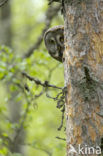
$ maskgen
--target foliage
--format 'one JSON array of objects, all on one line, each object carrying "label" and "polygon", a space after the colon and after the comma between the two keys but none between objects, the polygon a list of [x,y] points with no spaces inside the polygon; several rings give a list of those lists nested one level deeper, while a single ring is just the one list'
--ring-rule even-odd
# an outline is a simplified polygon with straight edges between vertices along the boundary
[{"label": "foliage", "polygon": [[[39,6],[35,7],[35,2],[21,1],[15,0],[12,4],[12,32],[13,30],[12,39],[12,47],[8,47],[4,45],[0,45],[0,78],[1,82],[0,87],[1,92],[0,97],[1,101],[0,110],[0,154],[2,156],[6,155],[15,156],[21,156],[21,153],[11,153],[11,146],[15,140],[15,136],[18,135],[20,130],[24,129],[26,133],[25,140],[24,144],[22,145],[26,154],[30,156],[37,155],[43,155],[41,156],[50,155],[58,156],[61,155],[65,155],[65,141],[56,138],[57,136],[65,138],[65,134],[64,127],[61,132],[57,130],[60,125],[61,119],[61,112],[57,110],[55,101],[47,97],[46,94],[47,93],[54,98],[61,91],[53,88],[48,90],[30,81],[22,75],[22,72],[25,72],[43,82],[47,81],[51,84],[61,87],[65,86],[64,85],[63,74],[63,69],[62,64],[59,64],[49,56],[44,46],[44,43],[41,44],[40,48],[35,50],[31,57],[23,59],[24,52],[26,52],[36,40],[38,36],[41,32],[44,26],[45,12],[48,7],[46,3],[39,2]],[[19,118],[18,122],[11,122],[11,112],[13,111],[9,104],[15,92],[15,95],[13,101],[13,105],[19,109],[19,102],[21,105],[21,109]],[[62,20],[58,15],[58,18],[54,18],[52,25],[61,24]]]}]

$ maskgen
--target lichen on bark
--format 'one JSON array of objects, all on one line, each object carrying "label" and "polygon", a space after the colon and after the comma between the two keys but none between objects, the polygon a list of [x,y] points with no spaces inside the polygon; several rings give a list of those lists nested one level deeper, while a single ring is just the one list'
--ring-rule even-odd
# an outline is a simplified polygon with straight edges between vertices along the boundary
[{"label": "lichen on bark", "polygon": [[[67,97],[66,102],[66,122],[67,144],[67,156],[73,156],[77,154],[69,153],[70,145],[72,145],[77,149],[79,143],[82,146],[86,145],[95,147],[96,145],[101,146],[101,139],[103,136],[103,118],[97,114],[103,112],[103,0],[74,0],[70,1],[64,0],[64,19],[65,23],[64,26],[65,48],[64,54],[65,60],[64,64],[65,72],[65,83],[68,89]],[[97,155],[95,152],[94,156]]]}]

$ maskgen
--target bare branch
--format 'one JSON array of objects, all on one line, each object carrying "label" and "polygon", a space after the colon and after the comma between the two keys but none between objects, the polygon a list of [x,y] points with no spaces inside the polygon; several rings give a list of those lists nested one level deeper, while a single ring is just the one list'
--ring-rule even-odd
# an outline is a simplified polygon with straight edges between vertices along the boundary
[{"label": "bare branch", "polygon": [[46,13],[46,17],[45,22],[46,23],[44,29],[43,29],[41,34],[38,38],[37,40],[33,45],[25,54],[23,57],[23,58],[27,58],[31,56],[33,54],[34,50],[38,49],[40,45],[42,42],[45,31],[50,27],[52,20],[57,14],[57,13],[60,9],[60,5],[56,7],[51,6],[49,7]]},{"label": "bare branch", "polygon": [[55,101],[57,101],[57,106],[55,106],[59,109],[61,109],[62,115],[61,123],[58,129],[59,132],[61,129],[62,129],[64,120],[65,106],[65,97],[67,93],[67,89],[65,86],[62,90],[62,92],[58,93],[56,97],[51,97],[47,92],[46,95],[47,97],[53,99]]},{"label": "bare branch", "polygon": [[63,126],[64,119],[65,107],[65,103],[63,106],[62,112],[62,116],[61,123],[58,129],[59,132],[61,130]]},{"label": "bare branch", "polygon": [[[16,133],[14,138],[11,144],[11,148],[13,144],[14,146],[15,144],[15,143],[21,132],[26,121],[26,120],[29,110],[31,103],[31,101],[36,99],[40,97],[43,93],[43,91],[40,92],[40,94],[33,96],[35,97],[31,100],[32,99],[28,99],[27,94],[28,91],[29,92],[30,92],[29,88],[26,84],[26,86],[23,86],[19,83],[13,83],[18,87],[20,88],[18,89],[21,89],[23,94],[24,94],[27,104],[27,106],[23,115],[22,117],[21,115],[21,121],[18,128],[16,129]],[[26,91],[27,91],[26,93],[25,91]]]},{"label": "bare branch", "polygon": [[41,85],[43,87],[48,87],[46,88],[50,87],[48,88],[52,87],[51,88],[59,89],[63,89],[64,88],[58,87],[54,85],[49,84],[48,81],[46,81],[42,83],[39,79],[35,79],[35,78],[28,75],[27,73],[23,72],[22,71],[22,75],[29,79],[30,81],[34,81],[37,85]]},{"label": "bare branch", "polygon": [[60,140],[66,141],[66,139],[65,138],[57,137],[59,136],[55,137]]},{"label": "bare branch", "polygon": [[5,5],[6,2],[7,4],[8,0],[4,0],[0,3],[0,7],[3,7],[1,6]]}]

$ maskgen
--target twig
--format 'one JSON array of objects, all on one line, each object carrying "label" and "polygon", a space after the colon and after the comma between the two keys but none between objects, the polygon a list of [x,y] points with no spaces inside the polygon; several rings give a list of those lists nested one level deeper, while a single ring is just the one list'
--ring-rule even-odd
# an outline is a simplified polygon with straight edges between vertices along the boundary
[{"label": "twig", "polygon": [[44,87],[43,90],[38,94],[33,97],[36,98],[37,98],[41,96],[42,94],[43,96],[44,91]]},{"label": "twig", "polygon": [[57,89],[63,89],[60,87],[58,87],[54,85],[49,84],[48,81],[46,81],[42,83],[39,79],[35,79],[35,78],[28,75],[27,73],[23,72],[22,71],[22,75],[29,79],[30,81],[34,81],[37,85],[41,85],[43,87],[49,87]]},{"label": "twig", "polygon": [[64,118],[65,108],[65,104],[63,105],[62,114],[61,125],[59,126],[58,131],[60,131],[61,130],[63,126]]},{"label": "twig", "polygon": [[65,86],[62,90],[62,92],[58,93],[56,97],[51,97],[47,92],[46,95],[47,97],[53,99],[55,101],[57,101],[57,106],[55,106],[59,109],[61,109],[62,115],[61,123],[58,129],[60,131],[62,129],[64,120],[65,106],[65,96],[67,92],[67,88]]},{"label": "twig", "polygon": [[47,97],[53,99],[55,101],[59,100],[59,96],[63,93],[61,92],[59,93],[58,93],[56,97],[51,97],[47,92],[46,95]]},{"label": "twig", "polygon": [[[27,106],[23,116],[22,115],[22,119],[19,126],[16,131],[16,134],[13,140],[13,144],[14,142],[15,144],[16,140],[20,134],[20,132],[21,132],[23,127],[28,114],[31,102],[32,101],[27,98],[27,93],[26,95],[25,89],[27,92],[31,92],[30,91],[27,85],[26,84],[26,88],[24,85],[24,87],[19,83],[15,83],[15,85],[19,87],[22,91],[24,94],[25,98],[27,102]],[[43,91],[41,91],[40,94],[34,96],[33,100],[39,97],[43,94]]]},{"label": "twig", "polygon": [[63,138],[57,136],[56,138],[61,140],[66,141],[66,140],[67,139]]},{"label": "twig", "polygon": [[23,57],[23,58],[27,58],[31,56],[33,54],[34,50],[38,49],[40,45],[42,42],[45,31],[50,27],[52,20],[57,14],[57,13],[60,9],[60,5],[56,7],[51,6],[49,7],[46,13],[46,17],[45,24],[46,22],[44,29],[43,29],[41,34],[38,38],[37,40],[33,45],[25,54]]}]

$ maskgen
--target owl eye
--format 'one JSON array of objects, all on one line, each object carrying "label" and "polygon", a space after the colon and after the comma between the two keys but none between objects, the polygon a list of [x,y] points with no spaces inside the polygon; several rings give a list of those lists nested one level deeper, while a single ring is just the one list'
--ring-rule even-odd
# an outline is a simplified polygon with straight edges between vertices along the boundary
[{"label": "owl eye", "polygon": [[63,36],[60,36],[60,42],[63,43],[64,43],[64,40]]},{"label": "owl eye", "polygon": [[50,39],[49,41],[52,45],[53,43],[54,45],[55,41],[54,39]]}]

